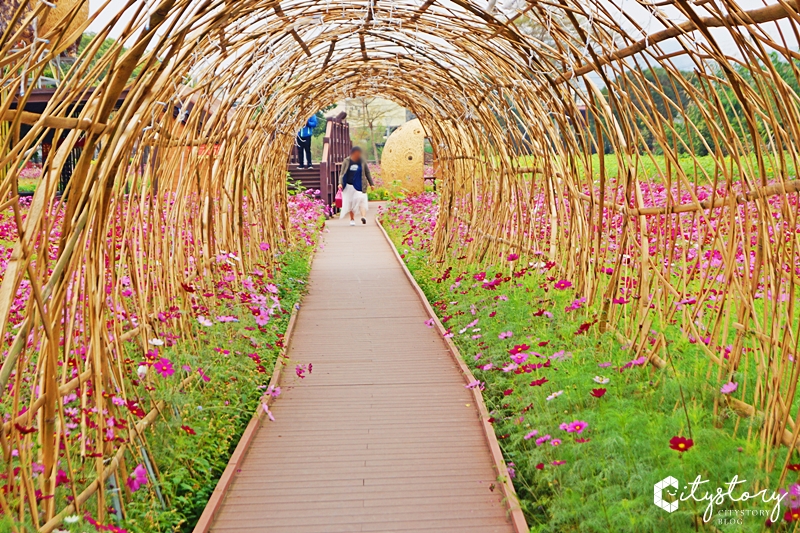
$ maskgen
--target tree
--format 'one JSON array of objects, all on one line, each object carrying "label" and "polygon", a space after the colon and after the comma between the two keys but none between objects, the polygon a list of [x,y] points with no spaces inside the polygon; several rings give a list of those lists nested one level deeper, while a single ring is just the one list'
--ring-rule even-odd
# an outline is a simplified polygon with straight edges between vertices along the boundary
[{"label": "tree", "polygon": [[[368,141],[372,149],[373,155],[373,160],[379,162],[378,144],[376,134],[376,128],[388,115],[392,110],[385,106],[378,105],[381,100],[377,97],[359,97],[351,100],[352,106],[357,108],[368,131]],[[351,107],[350,103],[347,107]]]}]

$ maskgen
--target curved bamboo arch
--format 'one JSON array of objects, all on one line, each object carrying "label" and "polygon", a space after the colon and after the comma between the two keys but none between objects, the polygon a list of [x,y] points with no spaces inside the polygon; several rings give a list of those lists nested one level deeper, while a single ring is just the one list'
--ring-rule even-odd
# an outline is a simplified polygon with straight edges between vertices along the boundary
[{"label": "curved bamboo arch", "polygon": [[[758,385],[727,404],[741,416],[764,416],[758,436],[763,446],[796,446],[800,430],[791,414],[799,371],[793,363],[799,337],[794,299],[798,277],[797,217],[799,113],[797,51],[799,21],[797,0],[783,0],[746,9],[733,0],[638,2],[649,23],[620,1],[316,0],[130,0],[67,70],[43,114],[17,111],[35,94],[35,81],[73,41],[85,2],[77,2],[41,35],[31,30],[34,19],[51,15],[48,1],[22,0],[14,13],[2,12],[3,38],[0,45],[0,205],[19,214],[18,172],[45,134],[56,138],[0,286],[0,329],[11,339],[0,372],[0,389],[11,388],[36,416],[20,415],[23,425],[38,421],[40,435],[54,433],[60,414],[59,396],[94,383],[125,393],[131,376],[121,364],[123,339],[135,339],[143,350],[158,328],[153,313],[187,297],[182,283],[212,284],[217,254],[235,253],[243,271],[270,258],[251,243],[266,241],[277,247],[288,238],[286,158],[298,126],[318,108],[348,96],[382,94],[418,114],[431,137],[442,176],[434,253],[447,256],[456,229],[471,236],[466,258],[495,260],[512,250],[543,264],[549,262],[601,311],[596,322],[659,367],[665,365],[663,325],[676,321],[688,336],[705,340],[703,347],[723,383],[744,364],[757,360]],[[51,531],[76,507],[49,499],[28,517],[40,531]],[[54,444],[44,439],[23,460],[44,464],[42,493],[54,493]],[[106,480],[123,459],[130,443],[107,446],[88,479]],[[120,296],[127,275],[141,294],[122,318],[108,309]],[[59,177],[74,147],[83,148],[64,196],[56,194]],[[71,374],[58,369],[77,343],[85,343],[88,356]],[[21,322],[12,307],[22,281],[34,292]],[[21,367],[36,369],[42,385],[35,393],[14,379]],[[27,438],[6,420],[2,442],[6,464],[11,464],[9,442]],[[95,494],[102,518],[103,492],[90,480],[76,496],[81,504]],[[784,468],[789,459],[765,453],[764,469]],[[97,58],[102,42],[110,35],[118,36],[110,51]],[[99,410],[113,408],[98,394],[90,399]],[[178,229],[190,227],[200,240],[187,241]],[[40,261],[49,242],[56,243],[49,262]],[[642,166],[657,162],[658,171],[642,174]],[[701,258],[715,258],[699,277]],[[634,301],[624,308],[613,304],[618,297]]]}]

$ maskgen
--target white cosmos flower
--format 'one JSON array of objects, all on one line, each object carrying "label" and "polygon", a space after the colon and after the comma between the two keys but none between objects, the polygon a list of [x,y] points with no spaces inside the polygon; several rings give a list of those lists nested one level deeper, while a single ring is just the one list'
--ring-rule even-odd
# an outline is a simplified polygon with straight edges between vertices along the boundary
[{"label": "white cosmos flower", "polygon": [[599,384],[607,384],[610,380],[611,379],[601,376],[596,376],[592,380]]},{"label": "white cosmos flower", "polygon": [[160,346],[164,345],[164,342],[162,340],[155,338],[148,340],[148,342],[149,344],[155,346]]}]

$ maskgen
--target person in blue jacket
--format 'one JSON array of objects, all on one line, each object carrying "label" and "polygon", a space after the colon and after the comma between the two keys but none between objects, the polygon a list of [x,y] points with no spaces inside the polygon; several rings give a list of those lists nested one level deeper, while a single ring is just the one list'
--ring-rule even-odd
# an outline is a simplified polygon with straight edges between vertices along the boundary
[{"label": "person in blue jacket", "polygon": [[318,123],[316,116],[311,116],[307,121],[304,127],[297,133],[296,143],[298,150],[298,169],[312,169],[311,152],[311,141],[314,129],[315,129]]}]

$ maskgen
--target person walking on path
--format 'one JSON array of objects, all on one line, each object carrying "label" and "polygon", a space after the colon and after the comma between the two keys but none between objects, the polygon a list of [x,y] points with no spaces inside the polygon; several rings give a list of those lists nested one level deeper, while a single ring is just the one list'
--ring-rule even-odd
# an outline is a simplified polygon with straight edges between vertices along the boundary
[{"label": "person walking on path", "polygon": [[366,214],[368,210],[368,200],[364,177],[370,186],[374,186],[369,168],[362,156],[362,149],[356,146],[352,148],[350,156],[343,160],[338,189],[342,192],[342,207],[340,218],[344,218],[349,213],[351,226],[355,226],[354,214],[358,209],[362,224],[366,224]]},{"label": "person walking on path", "polygon": [[298,169],[312,169],[311,150],[311,141],[314,129],[315,129],[318,123],[316,116],[311,116],[307,121],[305,126],[297,133],[296,144],[298,148]]}]

